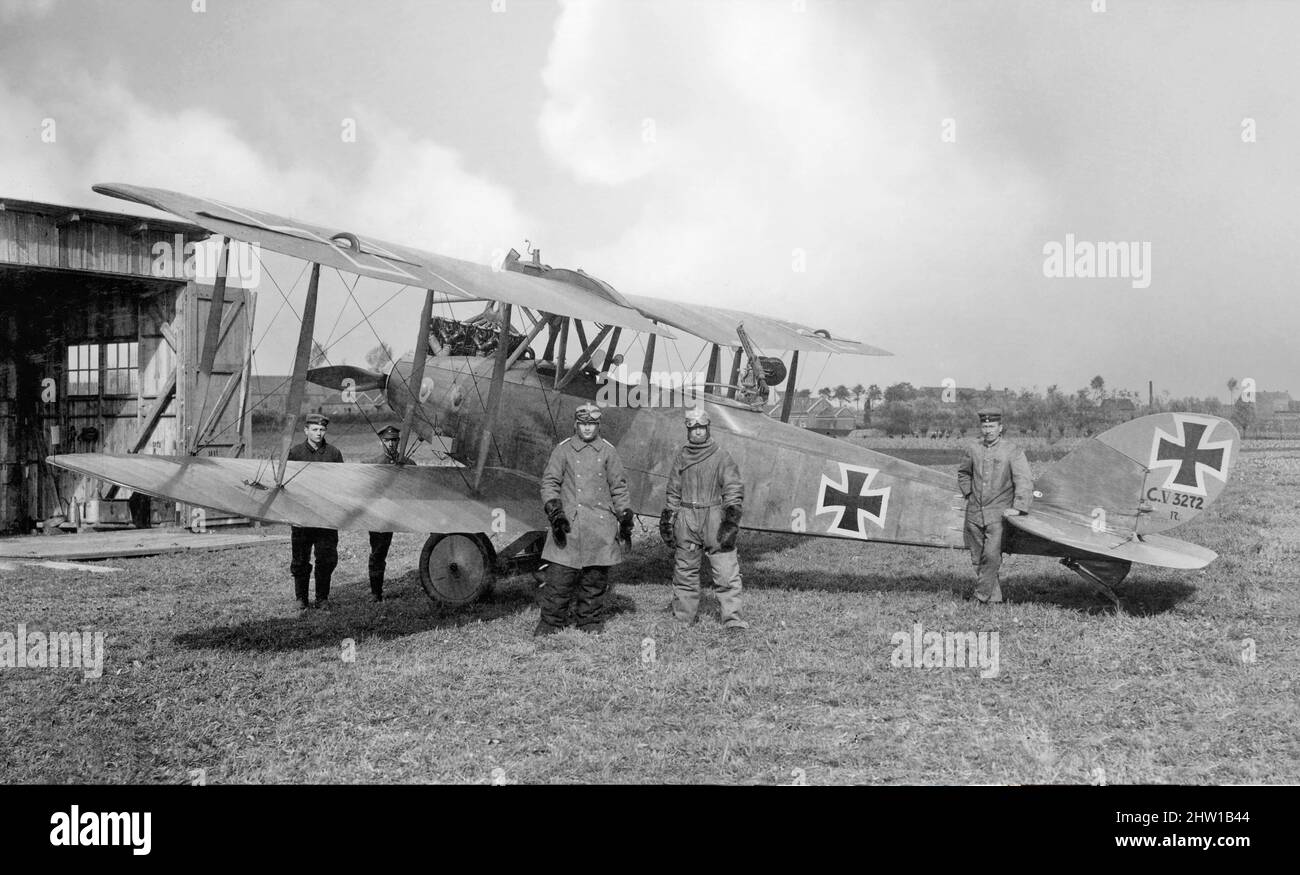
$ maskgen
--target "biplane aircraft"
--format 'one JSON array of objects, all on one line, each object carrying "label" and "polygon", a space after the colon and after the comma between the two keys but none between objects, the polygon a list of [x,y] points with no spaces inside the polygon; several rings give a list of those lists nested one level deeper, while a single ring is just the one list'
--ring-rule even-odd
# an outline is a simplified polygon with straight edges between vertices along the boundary
[{"label": "biplane aircraft", "polygon": [[[495,574],[536,564],[548,529],[539,496],[539,478],[554,443],[571,434],[574,408],[591,400],[622,399],[605,407],[601,435],[617,446],[627,470],[634,511],[657,518],[663,506],[668,465],[683,439],[683,410],[675,396],[651,405],[632,403],[650,380],[657,338],[694,337],[710,352],[702,391],[687,401],[708,410],[715,439],[734,455],[747,482],[743,529],[943,548],[963,548],[963,501],[954,476],[788,424],[801,353],[889,355],[881,349],[782,320],[697,304],[625,294],[581,270],[554,269],[513,252],[496,269],[212,200],[156,189],[115,184],[95,186],[95,191],[169,212],[220,235],[311,263],[279,459],[149,455],[79,454],[51,456],[51,463],[143,493],[265,521],[326,528],[429,533],[418,568],[423,589],[443,604],[465,604],[484,594]],[[1085,441],[1037,478],[1030,512],[1011,519],[1006,552],[1055,557],[1111,598],[1134,562],[1175,569],[1199,569],[1217,557],[1212,551],[1162,534],[1201,515],[1222,492],[1240,439],[1230,421],[1200,414],[1161,413],[1130,421]],[[412,357],[396,362],[386,374],[348,366],[308,369],[321,267],[427,290]],[[402,453],[413,433],[423,440],[450,439],[452,464],[409,466],[286,462],[308,380],[337,388],[379,389],[404,423]],[[457,345],[431,331],[435,293],[448,302],[484,301],[477,344]],[[609,384],[622,339],[634,333],[645,338],[641,380]],[[217,276],[207,336],[211,340],[222,311],[224,277]],[[765,413],[767,392],[786,384],[780,421]],[[496,549],[491,535],[515,536]]]}]

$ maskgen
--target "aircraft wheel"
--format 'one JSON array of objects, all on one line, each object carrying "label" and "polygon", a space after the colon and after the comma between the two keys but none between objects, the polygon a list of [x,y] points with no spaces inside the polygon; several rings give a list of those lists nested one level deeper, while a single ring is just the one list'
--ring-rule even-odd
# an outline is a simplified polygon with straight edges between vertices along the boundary
[{"label": "aircraft wheel", "polygon": [[482,535],[461,533],[448,534],[436,533],[429,536],[422,551],[419,570],[421,584],[428,597],[451,607],[470,603],[481,597],[492,585],[494,559],[490,543]]}]

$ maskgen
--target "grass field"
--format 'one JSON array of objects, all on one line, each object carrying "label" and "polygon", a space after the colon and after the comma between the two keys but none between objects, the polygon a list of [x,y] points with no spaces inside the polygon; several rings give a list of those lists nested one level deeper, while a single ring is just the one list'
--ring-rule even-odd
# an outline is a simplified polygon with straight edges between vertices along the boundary
[{"label": "grass field", "polygon": [[[1268,783],[1300,781],[1300,597],[1295,568],[1300,558],[1300,447],[1244,452],[1231,485],[1213,511],[1176,533],[1222,554],[1202,573],[1137,567],[1120,590],[1128,613],[1111,615],[1069,571],[1043,558],[1008,557],[1001,608],[980,608],[953,595],[968,583],[970,565],[962,552],[764,536],[741,540],[750,633],[730,638],[717,627],[717,602],[706,596],[699,626],[678,629],[667,616],[669,561],[648,529],[616,575],[615,614],[600,638],[569,630],[539,643],[530,636],[537,617],[530,578],[501,581],[491,599],[461,612],[440,609],[423,596],[413,571],[423,538],[398,534],[390,558],[390,602],[376,607],[367,602],[365,533],[342,533],[334,612],[298,614],[293,605],[286,547],[114,560],[121,572],[100,574],[29,568],[0,572],[0,632],[96,630],[108,635],[103,677],[88,680],[75,668],[0,668],[0,782],[228,782],[699,783]],[[920,623],[929,631],[998,631],[999,672],[986,679],[975,669],[893,667],[893,636]]]}]

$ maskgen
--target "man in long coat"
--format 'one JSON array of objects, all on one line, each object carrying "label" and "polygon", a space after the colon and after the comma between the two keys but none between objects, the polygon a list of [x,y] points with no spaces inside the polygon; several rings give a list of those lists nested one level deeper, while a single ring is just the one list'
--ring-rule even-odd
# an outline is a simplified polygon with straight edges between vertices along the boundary
[{"label": "man in long coat", "polygon": [[575,411],[575,435],[560,442],[551,454],[541,481],[541,499],[552,531],[541,556],[548,565],[540,598],[541,616],[533,634],[540,636],[556,633],[567,624],[570,605],[576,600],[574,613],[578,629],[596,633],[603,631],[602,604],[608,585],[608,568],[621,562],[630,543],[633,518],[624,467],[614,446],[598,436],[600,409],[592,404],[584,404]]},{"label": "man in long coat", "polygon": [[973,597],[982,604],[1001,603],[1002,597],[998,575],[1002,559],[1004,517],[1026,513],[1033,495],[1032,471],[1023,450],[1018,446],[1002,438],[1002,411],[997,408],[986,408],[978,411],[982,441],[970,447],[958,471],[959,488],[966,501],[964,536],[978,580]]}]

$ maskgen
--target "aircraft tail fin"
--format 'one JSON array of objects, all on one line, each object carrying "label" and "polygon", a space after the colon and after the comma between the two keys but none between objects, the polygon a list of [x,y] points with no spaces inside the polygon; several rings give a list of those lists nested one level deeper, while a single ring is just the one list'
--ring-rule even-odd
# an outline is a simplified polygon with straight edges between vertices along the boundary
[{"label": "aircraft tail fin", "polygon": [[1163,413],[1143,417],[1118,426],[1085,441],[1042,474],[1035,482],[1034,498],[1028,515],[1011,519],[1018,528],[1059,545],[1103,556],[1169,567],[1200,568],[1216,557],[1212,551],[1156,534],[1189,522],[1207,509],[1222,492],[1239,448],[1240,435],[1228,420],[1203,414]]},{"label": "aircraft tail fin", "polygon": [[1208,508],[1224,489],[1241,442],[1236,428],[1226,419],[1202,414],[1162,413],[1131,420],[1088,440],[1046,471],[1036,482],[1034,508],[1053,515],[1103,528],[1143,535],[1169,530],[1190,521]]}]

